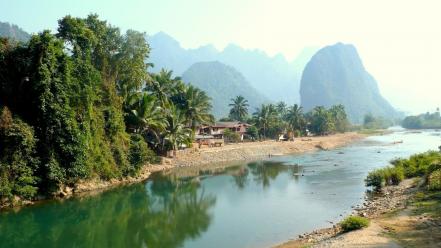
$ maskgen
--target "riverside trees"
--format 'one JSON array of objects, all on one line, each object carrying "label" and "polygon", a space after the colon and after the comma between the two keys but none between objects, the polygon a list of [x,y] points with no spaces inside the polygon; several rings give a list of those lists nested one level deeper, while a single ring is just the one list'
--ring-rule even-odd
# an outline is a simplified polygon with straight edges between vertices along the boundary
[{"label": "riverside trees", "polygon": [[257,128],[259,136],[263,139],[270,138],[274,138],[283,133],[292,132],[299,136],[306,134],[307,130],[318,135],[322,135],[337,132],[344,132],[348,130],[350,126],[345,109],[343,105],[336,105],[332,106],[328,109],[322,106],[318,106],[305,114],[302,107],[296,104],[292,106],[287,106],[283,101],[276,104],[263,104],[255,111],[251,117],[248,116],[248,107],[247,100],[240,96],[230,100],[232,100],[229,119],[239,121],[246,121],[253,125]]},{"label": "riverside trees", "polygon": [[142,33],[131,30],[122,35],[119,29],[101,20],[95,14],[85,18],[64,17],[60,20],[57,33],[53,34],[47,31],[34,35],[28,43],[17,43],[1,38],[0,45],[0,200],[5,201],[14,197],[31,198],[38,192],[43,193],[56,192],[60,186],[73,184],[79,180],[94,177],[106,179],[136,174],[143,163],[154,160],[155,155],[149,149],[162,153],[188,141],[196,124],[212,121],[210,99],[204,92],[194,87],[185,85],[179,78],[173,78],[168,70],[153,75],[147,71],[151,65],[146,63],[150,49]]}]

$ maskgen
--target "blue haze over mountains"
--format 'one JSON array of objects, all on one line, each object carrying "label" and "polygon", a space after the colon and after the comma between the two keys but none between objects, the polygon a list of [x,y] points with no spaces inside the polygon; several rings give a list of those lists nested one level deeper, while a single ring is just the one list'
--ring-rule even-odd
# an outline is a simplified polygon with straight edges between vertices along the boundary
[{"label": "blue haze over mountains", "polygon": [[[147,38],[151,48],[150,60],[155,66],[150,70],[156,72],[163,68],[173,70],[175,76],[181,76],[185,82],[189,82],[205,91],[213,100],[213,113],[218,118],[228,116],[230,99],[238,95],[244,96],[250,103],[250,114],[263,103],[283,101],[289,104],[300,103],[307,112],[319,104],[328,107],[335,104],[343,104],[351,121],[355,123],[361,123],[364,115],[368,113],[389,118],[402,117],[380,93],[376,80],[365,69],[356,48],[352,45],[347,45],[340,43],[320,49],[314,48],[306,48],[292,61],[287,61],[281,54],[271,57],[257,49],[252,50],[244,49],[232,43],[219,52],[213,45],[207,45],[194,49],[186,49],[181,47],[178,41],[162,32]],[[30,35],[19,27],[8,23],[0,22],[0,36],[23,42],[30,40]]]},{"label": "blue haze over mountains", "polygon": [[182,48],[178,41],[165,33],[160,32],[148,38],[151,49],[150,60],[155,66],[152,71],[158,71],[162,68],[170,69],[174,71],[174,75],[180,76],[195,63],[202,62],[217,61],[234,68],[241,73],[251,86],[271,101],[284,101],[289,104],[300,103],[300,98],[299,91],[301,74],[305,65],[319,48],[308,48],[303,50],[296,59],[292,61],[287,61],[281,54],[271,57],[262,51],[257,49],[251,50],[246,49],[234,44],[230,44],[221,51],[218,51],[213,45],[207,45],[194,49],[188,49]]}]

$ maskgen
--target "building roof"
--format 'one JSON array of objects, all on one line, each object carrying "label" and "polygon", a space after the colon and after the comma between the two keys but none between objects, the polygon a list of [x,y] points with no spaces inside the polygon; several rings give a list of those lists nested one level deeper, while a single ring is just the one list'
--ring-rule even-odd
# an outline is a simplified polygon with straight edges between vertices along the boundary
[{"label": "building roof", "polygon": [[249,124],[242,122],[237,121],[233,121],[231,122],[217,122],[211,127],[226,127],[224,128],[232,127],[236,127],[242,125],[246,126],[250,126]]}]

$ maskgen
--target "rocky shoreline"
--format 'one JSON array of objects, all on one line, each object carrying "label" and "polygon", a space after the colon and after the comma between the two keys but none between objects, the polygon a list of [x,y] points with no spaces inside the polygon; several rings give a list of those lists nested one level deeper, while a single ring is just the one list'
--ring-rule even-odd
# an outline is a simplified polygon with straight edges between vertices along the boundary
[{"label": "rocky shoreline", "polygon": [[[204,166],[212,164],[226,163],[240,161],[250,161],[263,159],[272,156],[283,155],[307,152],[318,150],[327,150],[346,145],[360,139],[366,136],[353,132],[346,133],[316,137],[310,137],[293,141],[278,142],[274,141],[250,142],[226,145],[222,147],[205,148],[199,149],[196,148],[179,151],[174,158],[162,158],[162,164],[144,166],[138,176],[134,177],[127,177],[119,179],[103,180],[98,178],[87,180],[80,180],[74,187],[62,186],[58,192],[53,195],[52,199],[64,199],[77,195],[98,192],[122,185],[136,183],[147,180],[152,173],[178,167],[191,166]],[[21,207],[34,204],[48,199],[47,197],[39,196],[34,200],[30,201],[26,200],[16,199],[17,207]],[[0,203],[0,210],[11,207]]]},{"label": "rocky shoreline", "polygon": [[[406,207],[406,203],[412,194],[417,189],[417,185],[414,184],[412,179],[405,179],[400,185],[394,186],[390,186],[383,188],[381,193],[371,194],[373,193],[366,193],[365,200],[362,204],[353,207],[352,215],[362,216],[372,220],[392,211],[402,210]],[[336,238],[343,234],[342,230],[339,224],[334,224],[332,227],[315,230],[311,232],[299,235],[297,239],[289,241],[280,245],[275,246],[275,248],[294,248],[307,246],[318,247],[328,247],[332,239]]]}]

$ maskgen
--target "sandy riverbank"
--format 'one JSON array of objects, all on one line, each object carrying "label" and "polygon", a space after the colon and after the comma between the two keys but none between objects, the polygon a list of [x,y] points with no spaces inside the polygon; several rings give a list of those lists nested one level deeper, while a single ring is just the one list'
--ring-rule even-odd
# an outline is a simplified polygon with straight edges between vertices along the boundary
[{"label": "sandy riverbank", "polygon": [[338,224],[332,227],[318,230],[306,234],[300,235],[298,239],[290,241],[275,247],[276,248],[298,248],[305,247],[328,248],[353,247],[379,247],[390,248],[407,247],[410,243],[412,247],[439,247],[441,244],[441,220],[421,213],[418,214],[411,202],[415,197],[416,192],[420,192],[421,188],[416,183],[413,179],[406,179],[400,185],[387,187],[383,190],[383,194],[370,198],[361,206],[354,208],[354,215],[358,215],[366,217],[370,219],[370,223],[369,227],[359,230],[346,233],[342,233]]},{"label": "sandy riverbank", "polygon": [[331,149],[348,144],[367,136],[353,132],[347,132],[347,133],[316,137],[310,137],[298,138],[293,141],[288,141],[278,142],[274,141],[252,142],[248,142],[236,144],[228,144],[222,147],[205,148],[189,150],[188,152],[178,154],[176,158],[166,160],[166,162],[174,167],[204,165],[214,163],[221,163],[237,161],[257,160],[266,158],[270,155],[273,156],[300,153],[308,152],[323,149]]}]

